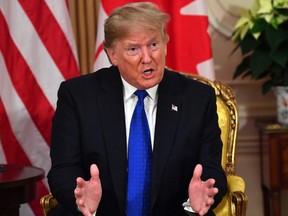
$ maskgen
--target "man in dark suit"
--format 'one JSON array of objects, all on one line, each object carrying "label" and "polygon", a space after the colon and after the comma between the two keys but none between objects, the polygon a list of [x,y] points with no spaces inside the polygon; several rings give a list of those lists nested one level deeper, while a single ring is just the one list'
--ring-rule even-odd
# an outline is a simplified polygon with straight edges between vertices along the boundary
[{"label": "man in dark suit", "polygon": [[133,111],[136,105],[137,97],[133,94],[135,90],[146,90],[148,94],[144,101],[151,137],[151,144],[153,149],[151,179],[149,194],[150,199],[148,215],[159,216],[178,216],[196,213],[200,215],[214,215],[212,209],[219,204],[226,192],[226,177],[221,165],[222,146],[216,108],[216,98],[213,89],[208,86],[187,78],[175,72],[165,69],[165,55],[169,38],[166,32],[166,25],[169,19],[168,15],[162,12],[152,3],[132,3],[116,9],[105,22],[105,49],[113,66],[101,69],[95,73],[68,80],[61,84],[58,94],[57,108],[53,121],[51,145],[51,154],[52,166],[48,176],[48,180],[51,191],[61,205],[57,208],[51,211],[50,215],[77,215],[80,211],[85,215],[110,216],[124,216],[127,212],[127,190],[128,172],[127,168],[129,129]]}]

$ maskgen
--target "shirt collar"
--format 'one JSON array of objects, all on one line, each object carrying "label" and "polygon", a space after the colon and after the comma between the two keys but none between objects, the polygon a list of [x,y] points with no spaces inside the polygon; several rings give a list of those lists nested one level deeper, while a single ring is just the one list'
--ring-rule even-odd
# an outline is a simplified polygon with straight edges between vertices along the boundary
[{"label": "shirt collar", "polygon": [[[128,83],[121,75],[122,82],[124,87],[123,89],[123,93],[124,99],[125,101],[131,98],[131,97],[137,89],[138,88],[136,88]],[[156,98],[157,91],[158,89],[158,85],[160,84],[158,84],[153,87],[145,90],[147,91],[149,97],[153,100],[157,99]]]}]

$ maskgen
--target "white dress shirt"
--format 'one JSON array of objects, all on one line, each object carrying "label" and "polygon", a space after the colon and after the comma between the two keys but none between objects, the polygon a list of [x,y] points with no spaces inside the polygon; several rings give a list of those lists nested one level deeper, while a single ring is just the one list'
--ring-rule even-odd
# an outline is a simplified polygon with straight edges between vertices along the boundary
[{"label": "white dress shirt", "polygon": [[[154,145],[155,125],[157,108],[158,94],[157,89],[158,91],[158,85],[146,90],[148,94],[145,98],[144,101],[144,106],[149,126],[151,140],[152,150]],[[123,87],[124,85],[123,92],[124,107],[125,113],[126,132],[127,142],[127,150],[128,148],[128,144],[130,128],[131,119],[138,100],[138,97],[133,93],[138,89],[128,83],[122,77]],[[190,205],[189,198],[187,201],[183,203],[183,207],[186,211],[190,212],[194,212]]]},{"label": "white dress shirt", "polygon": [[[155,126],[157,107],[158,95],[157,93],[158,85],[146,90],[148,94],[145,98],[144,101],[144,106],[149,126],[150,132],[151,141],[152,149],[153,149],[154,142]],[[122,78],[123,86],[124,86],[123,91],[124,108],[125,112],[126,135],[127,139],[127,146],[128,144],[129,136],[131,119],[138,100],[138,97],[133,93],[138,89],[128,83]],[[127,148],[128,150],[128,145]]]},{"label": "white dress shirt", "polygon": [[[149,126],[150,132],[151,142],[152,148],[153,150],[154,144],[155,127],[156,119],[157,108],[158,96],[158,85],[155,86],[146,90],[148,94],[145,98],[144,101],[144,106]],[[127,150],[128,148],[128,144],[130,129],[130,125],[133,113],[137,103],[138,99],[138,97],[133,93],[138,89],[131,85],[127,82],[121,77],[123,85],[123,97],[125,116],[126,133],[127,141]],[[183,203],[183,207],[186,211],[190,212],[194,212],[193,211],[190,206],[189,200],[188,198],[187,202]],[[93,215],[94,216],[96,215],[96,211]]]}]

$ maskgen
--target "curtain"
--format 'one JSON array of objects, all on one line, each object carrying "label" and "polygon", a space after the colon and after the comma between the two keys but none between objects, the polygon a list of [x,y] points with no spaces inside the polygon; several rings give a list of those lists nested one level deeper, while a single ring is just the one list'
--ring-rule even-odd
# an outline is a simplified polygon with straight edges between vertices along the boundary
[{"label": "curtain", "polygon": [[99,4],[99,0],[70,0],[68,1],[71,17],[72,25],[77,46],[78,53],[78,57],[79,61],[81,74],[85,74],[93,72],[93,67],[95,48],[95,44],[97,29],[97,16]]}]

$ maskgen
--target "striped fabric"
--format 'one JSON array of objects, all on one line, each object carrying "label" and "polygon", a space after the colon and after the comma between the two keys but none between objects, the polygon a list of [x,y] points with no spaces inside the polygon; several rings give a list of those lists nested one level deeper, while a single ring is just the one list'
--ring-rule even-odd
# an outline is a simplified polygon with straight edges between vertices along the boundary
[{"label": "striped fabric", "polygon": [[[61,82],[66,79],[79,75],[79,70],[75,43],[72,30],[68,8],[68,3],[64,0],[0,0],[0,138],[0,163],[19,164],[30,165],[43,168],[47,173],[50,167],[49,146],[50,146],[51,120],[56,107],[57,91]],[[26,205],[22,205],[20,209],[21,215],[43,215],[38,199]],[[39,183],[39,198],[49,192],[49,190],[46,179]]]},{"label": "striped fabric", "polygon": [[[208,20],[208,13],[205,4],[205,0],[183,0],[179,1],[157,0],[151,0],[159,6],[159,8],[170,14],[171,20],[168,25],[167,30],[170,37],[167,48],[168,52],[166,58],[166,65],[172,69],[184,72],[199,74],[212,80],[216,79],[213,64],[210,36],[208,32],[209,23]],[[103,27],[104,21],[112,11],[114,8],[130,2],[143,1],[141,0],[101,0],[99,10],[98,25],[94,66],[94,70],[110,65],[103,48],[104,31]]]}]

